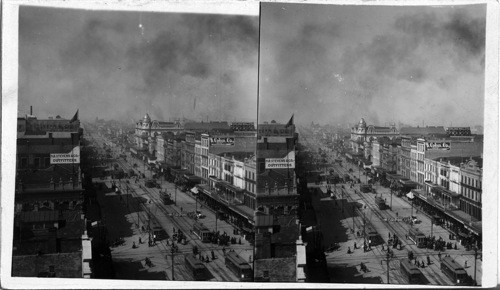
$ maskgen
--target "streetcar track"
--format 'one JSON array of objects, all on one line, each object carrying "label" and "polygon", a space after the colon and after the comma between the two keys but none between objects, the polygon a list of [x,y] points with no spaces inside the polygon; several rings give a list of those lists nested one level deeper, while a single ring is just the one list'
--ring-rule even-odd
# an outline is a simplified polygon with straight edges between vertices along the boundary
[{"label": "streetcar track", "polygon": [[[141,196],[145,195],[148,196],[152,203],[152,208],[149,208],[146,204],[142,204],[143,210],[139,209],[137,211],[145,211],[148,215],[156,220],[157,224],[161,226],[161,224],[156,216],[152,214],[151,210],[153,207],[160,210],[165,216],[168,221],[179,229],[181,229],[185,235],[187,237],[200,249],[204,251],[216,250],[219,258],[224,256],[219,253],[220,249],[215,246],[203,247],[206,245],[196,238],[193,239],[193,234],[190,232],[192,227],[186,219],[187,218],[181,216],[180,219],[174,219],[170,214],[163,204],[156,196],[159,195],[153,190],[148,189],[139,183],[137,188],[132,184],[128,188],[137,196]],[[215,263],[210,263],[207,265],[207,269],[212,275],[213,279],[224,281],[238,281],[237,276],[235,280],[234,274],[224,267],[220,267]],[[193,251],[189,249],[184,249],[174,254],[174,264],[176,268],[181,265],[185,268],[184,263],[179,263],[179,257],[183,258],[185,254],[189,254]],[[126,170],[132,169],[128,162],[118,159],[114,161]],[[167,254],[165,258],[168,264],[168,249],[166,245],[160,242],[155,245],[162,252],[161,246]],[[185,278],[184,274],[190,271],[175,271],[175,277],[179,276],[179,274]],[[140,195],[137,191],[140,187],[145,193]],[[184,245],[180,244],[178,249],[182,249]],[[138,219],[145,224],[144,219],[140,218]],[[179,213],[174,208],[170,208],[177,213]],[[183,279],[186,280],[195,280],[190,277],[192,279]],[[168,232],[168,230],[164,228],[164,230]],[[192,245],[190,242],[188,245]],[[245,249],[241,249],[242,252]]]},{"label": "streetcar track", "polygon": [[[219,251],[219,248],[212,246],[208,247],[204,247],[204,243],[197,239],[197,237],[193,239],[193,235],[194,235],[191,231],[192,226],[189,223],[183,216],[179,216],[180,219],[174,219],[167,210],[162,202],[156,195],[157,195],[155,191],[139,184],[139,186],[146,194],[150,199],[155,207],[165,214],[166,219],[178,228],[176,229],[182,229],[185,236],[190,238],[190,239],[199,249],[203,249],[204,251],[211,250],[215,250]],[[215,263],[212,264],[208,263],[207,270],[212,267],[212,271],[209,270],[214,278],[221,277],[223,281],[239,281],[236,276],[236,280],[227,269],[222,269],[222,267],[218,267]],[[149,208],[143,204],[144,208],[146,209],[150,216],[152,216],[157,220],[157,224],[161,225],[156,216],[151,213],[151,208]],[[192,253],[192,250],[188,250],[186,249],[176,254]],[[123,161],[119,160],[121,167],[128,167],[123,165]],[[178,213],[174,208],[170,208],[174,211],[178,214]],[[218,257],[222,256],[218,251]],[[134,188],[134,193],[138,194],[137,193]],[[214,275],[214,272],[218,274],[219,275]],[[163,230],[168,231],[167,228]],[[193,245],[189,243],[186,245]],[[178,247],[180,248],[184,245]],[[175,255],[175,257],[179,255]]]},{"label": "streetcar track", "polygon": [[[365,202],[366,207],[370,209],[371,212],[375,214],[386,227],[387,229],[391,230],[399,235],[401,235],[399,231],[395,229],[399,227],[405,234],[408,230],[404,227],[405,226],[397,221],[395,225],[389,222],[390,219],[393,219],[387,211],[386,213],[386,217],[383,216],[382,211],[376,208],[373,204],[375,197],[367,193],[363,193],[359,190],[354,189],[354,193],[361,197]],[[425,271],[420,271],[427,277],[429,276],[433,278],[434,281],[438,282],[438,285],[453,285],[449,282],[444,280],[441,275],[437,275],[434,271],[429,271],[429,265]],[[422,257],[429,256],[428,253],[424,253],[423,250],[417,249],[418,250],[413,249],[411,250],[418,253],[413,254],[416,257]],[[334,163],[333,166],[337,171],[348,172],[345,168]],[[350,194],[348,194],[345,190],[341,188],[347,196],[351,201],[355,201]],[[433,263],[438,262],[436,258],[432,254]],[[410,245],[407,241],[405,247]],[[400,258],[405,258],[404,253]],[[400,255],[396,255],[395,257],[400,257]],[[403,239],[399,237],[400,241]],[[384,237],[381,238],[385,241]]]}]

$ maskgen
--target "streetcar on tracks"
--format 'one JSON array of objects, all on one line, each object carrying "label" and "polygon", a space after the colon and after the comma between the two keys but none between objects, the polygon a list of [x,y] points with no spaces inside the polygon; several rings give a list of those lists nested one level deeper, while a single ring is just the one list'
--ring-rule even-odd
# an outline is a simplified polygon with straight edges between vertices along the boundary
[{"label": "streetcar on tracks", "polygon": [[381,210],[385,210],[387,207],[387,206],[384,199],[382,197],[378,197],[378,195],[375,199],[375,202],[379,209]]},{"label": "streetcar on tracks", "polygon": [[212,233],[210,231],[206,226],[201,223],[197,222],[195,222],[193,226],[193,233],[204,243],[209,243],[211,240]]},{"label": "streetcar on tracks", "polygon": [[360,191],[364,193],[372,192],[372,186],[368,184],[363,184],[361,185],[360,186]]},{"label": "streetcar on tracks", "polygon": [[151,234],[151,238],[152,238],[157,241],[163,240],[168,238],[168,234],[167,233],[163,228],[155,219],[150,219],[148,222],[147,227],[146,227],[150,234]]},{"label": "streetcar on tracks", "polygon": [[400,261],[400,271],[401,273],[409,284],[418,284],[422,283],[422,274],[419,268],[415,265],[410,262],[411,261],[407,259],[403,259],[401,260]]},{"label": "streetcar on tracks", "polygon": [[161,191],[163,192],[160,192],[162,202],[166,205],[174,204],[174,200],[172,198],[171,194],[165,191]]},{"label": "streetcar on tracks", "polygon": [[194,280],[199,281],[207,280],[208,278],[208,270],[203,262],[198,259],[192,254],[189,254],[185,256],[185,265],[188,270],[192,275],[194,279]]},{"label": "streetcar on tracks", "polygon": [[412,240],[418,248],[424,248],[426,244],[426,238],[424,234],[417,228],[413,228],[412,226],[409,231],[409,235],[410,240]]},{"label": "streetcar on tracks", "polygon": [[225,263],[226,267],[238,277],[239,281],[244,282],[253,282],[253,271],[250,265],[240,256],[234,251],[226,252]]},{"label": "streetcar on tracks", "polygon": [[465,269],[454,260],[450,257],[444,257],[441,261],[441,266],[440,268],[443,273],[449,278],[450,278],[455,285],[467,285],[471,284],[470,281],[469,277]]}]

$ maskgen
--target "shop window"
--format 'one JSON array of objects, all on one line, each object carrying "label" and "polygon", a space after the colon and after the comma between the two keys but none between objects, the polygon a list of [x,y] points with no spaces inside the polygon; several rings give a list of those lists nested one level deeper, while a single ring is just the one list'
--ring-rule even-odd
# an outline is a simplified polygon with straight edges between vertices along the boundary
[{"label": "shop window", "polygon": [[27,158],[23,157],[25,158],[21,158],[21,168],[27,168],[28,166]]},{"label": "shop window", "polygon": [[34,167],[36,168],[40,168],[40,158],[36,157],[35,159],[34,157]]}]

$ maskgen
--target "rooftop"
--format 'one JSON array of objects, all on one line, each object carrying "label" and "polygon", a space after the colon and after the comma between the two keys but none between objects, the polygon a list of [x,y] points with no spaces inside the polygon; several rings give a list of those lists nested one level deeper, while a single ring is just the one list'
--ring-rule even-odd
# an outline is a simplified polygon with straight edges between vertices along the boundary
[{"label": "rooftop", "polygon": [[55,277],[62,278],[82,278],[82,252],[74,252],[70,253],[47,254],[39,255],[12,256],[12,277],[35,277],[42,276],[44,271],[46,273],[50,271],[50,266],[54,267]]},{"label": "rooftop", "polygon": [[296,260],[295,256],[290,258],[281,258],[261,259],[255,260],[254,276],[256,277],[256,281],[264,279],[270,282],[296,282]]}]

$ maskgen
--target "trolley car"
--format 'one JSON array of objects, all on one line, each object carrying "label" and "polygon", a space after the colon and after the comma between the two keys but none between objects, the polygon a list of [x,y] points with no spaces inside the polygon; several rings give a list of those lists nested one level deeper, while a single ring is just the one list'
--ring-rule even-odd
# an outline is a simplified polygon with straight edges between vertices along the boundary
[{"label": "trolley car", "polygon": [[185,265],[186,267],[190,272],[193,276],[194,280],[199,281],[208,279],[207,278],[208,270],[204,264],[192,254],[189,254],[185,256]]},{"label": "trolley car", "polygon": [[377,197],[376,196],[375,201],[379,209],[382,210],[386,209],[386,205],[385,200],[381,197]]},{"label": "trolley car", "polygon": [[469,278],[467,274],[467,273],[462,266],[461,266],[455,261],[450,257],[444,257],[441,261],[441,271],[452,280],[455,285],[469,285]]},{"label": "trolley car", "polygon": [[225,260],[225,264],[226,266],[230,270],[238,277],[240,281],[245,282],[252,282],[253,280],[253,273],[252,269],[248,263],[235,252],[231,251],[226,254]]},{"label": "trolley car", "polygon": [[417,284],[421,283],[421,280],[422,274],[420,270],[417,266],[413,264],[407,259],[402,259],[404,260],[400,260],[400,270],[401,274],[405,277],[409,284]]},{"label": "trolley car", "polygon": [[151,234],[151,238],[155,240],[155,241],[159,241],[168,238],[168,235],[166,231],[161,227],[155,219],[150,219],[148,222],[147,229],[150,233]]},{"label": "trolley car", "polygon": [[426,238],[424,234],[420,232],[418,228],[410,228],[409,235],[410,240],[411,240],[416,244],[418,248],[422,248],[425,247],[425,238]]},{"label": "trolley car", "polygon": [[197,222],[193,225],[193,232],[202,242],[207,243],[211,241],[211,237],[212,233],[208,230],[208,228],[201,223]]},{"label": "trolley car", "polygon": [[168,205],[173,204],[174,202],[174,201],[169,193],[165,191],[166,192],[161,192],[160,195],[161,193],[161,198],[163,202],[163,204]]},{"label": "trolley car", "polygon": [[361,185],[360,186],[360,191],[364,193],[372,192],[372,186],[367,184],[363,184]]}]

